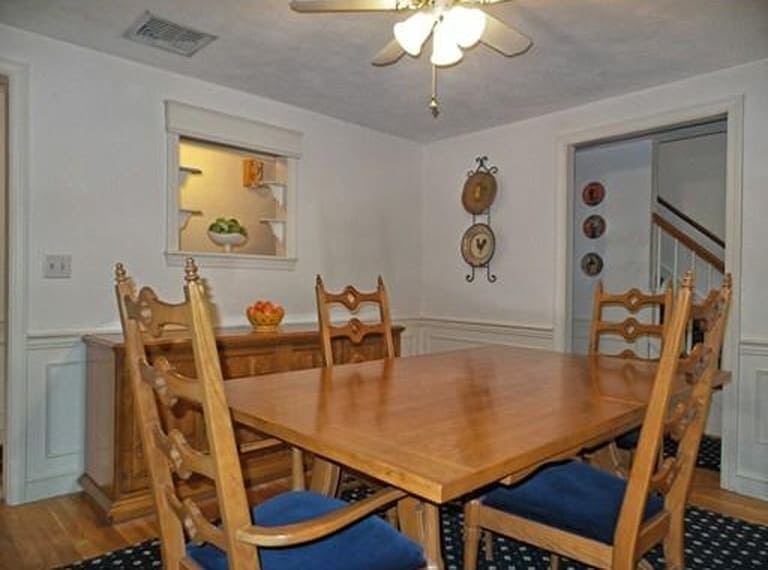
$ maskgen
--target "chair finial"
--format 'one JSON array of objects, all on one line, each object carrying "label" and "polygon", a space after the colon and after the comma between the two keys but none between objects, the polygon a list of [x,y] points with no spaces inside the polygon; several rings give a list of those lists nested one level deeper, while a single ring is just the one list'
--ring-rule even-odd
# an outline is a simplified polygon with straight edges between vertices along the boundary
[{"label": "chair finial", "polygon": [[127,272],[123,263],[119,262],[115,264],[115,279],[116,283],[121,283],[127,280],[128,278]]},{"label": "chair finial", "polygon": [[729,272],[725,274],[723,281],[723,286],[726,288],[731,289],[733,285],[733,277],[731,272]]},{"label": "chair finial", "polygon": [[378,289],[380,290],[384,288],[384,283],[383,279],[381,275],[378,275],[377,282]]},{"label": "chair finial", "polygon": [[193,258],[190,257],[186,259],[185,266],[185,280],[187,283],[199,281],[198,268]]},{"label": "chair finial", "polygon": [[316,274],[316,286],[322,288],[324,288],[324,284],[322,278],[320,274]]},{"label": "chair finial", "polygon": [[694,279],[692,270],[688,270],[683,277],[682,282],[682,287],[690,289],[693,289],[694,283]]}]

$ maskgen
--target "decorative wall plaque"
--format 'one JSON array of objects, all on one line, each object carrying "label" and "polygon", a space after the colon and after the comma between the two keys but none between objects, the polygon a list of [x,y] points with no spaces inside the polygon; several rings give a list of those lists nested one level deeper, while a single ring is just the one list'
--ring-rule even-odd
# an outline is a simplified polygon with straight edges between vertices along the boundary
[{"label": "decorative wall plaque", "polygon": [[[494,175],[498,172],[498,168],[494,166],[487,166],[488,157],[484,156],[475,158],[477,165],[476,169],[468,172],[462,193],[462,204],[467,211],[472,214],[472,224],[464,233],[461,244],[461,253],[464,260],[471,268],[471,272],[465,277],[468,282],[474,281],[476,269],[485,269],[487,280],[492,283],[497,280],[497,276],[490,271],[490,263],[495,251],[495,237],[491,227],[491,215],[490,208],[496,196],[497,190],[497,183]],[[477,217],[485,217],[484,223],[478,222]]]},{"label": "decorative wall plaque", "polygon": [[583,232],[586,237],[590,239],[596,239],[600,237],[605,233],[606,227],[606,222],[602,215],[594,214],[587,217],[584,221],[582,225]]},{"label": "decorative wall plaque", "polygon": [[471,214],[478,215],[488,210],[495,198],[497,190],[497,183],[495,178],[491,172],[481,171],[477,171],[470,175],[465,182],[462,194],[462,203],[465,209]]},{"label": "decorative wall plaque", "polygon": [[493,256],[495,248],[495,236],[490,226],[483,223],[476,223],[466,230],[462,239],[461,252],[466,263],[473,267],[481,267],[487,265]]},{"label": "decorative wall plaque", "polygon": [[582,191],[582,201],[588,206],[595,206],[601,203],[605,196],[605,189],[602,183],[594,181],[585,185]]},{"label": "decorative wall plaque", "polygon": [[599,254],[592,252],[583,255],[580,265],[582,272],[589,277],[593,277],[599,275],[602,271],[604,263],[602,258]]}]

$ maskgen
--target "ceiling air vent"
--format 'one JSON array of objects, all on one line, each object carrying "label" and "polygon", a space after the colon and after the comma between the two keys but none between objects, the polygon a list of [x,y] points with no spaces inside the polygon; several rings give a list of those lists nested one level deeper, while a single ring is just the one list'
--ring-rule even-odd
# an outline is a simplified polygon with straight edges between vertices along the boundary
[{"label": "ceiling air vent", "polygon": [[216,39],[217,36],[198,31],[158,17],[146,11],[124,34],[124,37],[135,42],[147,45],[189,57]]}]

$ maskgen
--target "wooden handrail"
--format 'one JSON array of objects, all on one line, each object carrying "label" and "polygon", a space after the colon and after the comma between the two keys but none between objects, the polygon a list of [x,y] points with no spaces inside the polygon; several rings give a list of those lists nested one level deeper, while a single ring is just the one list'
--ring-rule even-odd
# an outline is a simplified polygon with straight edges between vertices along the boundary
[{"label": "wooden handrail", "polygon": [[721,247],[725,248],[725,242],[715,234],[674,206],[670,203],[659,196],[657,198],[657,202],[668,210],[673,214],[691,226],[712,241]]},{"label": "wooden handrail", "polygon": [[684,245],[699,257],[717,269],[720,273],[724,273],[725,269],[724,261],[716,255],[701,245],[693,238],[683,231],[673,225],[658,214],[653,212],[652,217],[652,222]]}]

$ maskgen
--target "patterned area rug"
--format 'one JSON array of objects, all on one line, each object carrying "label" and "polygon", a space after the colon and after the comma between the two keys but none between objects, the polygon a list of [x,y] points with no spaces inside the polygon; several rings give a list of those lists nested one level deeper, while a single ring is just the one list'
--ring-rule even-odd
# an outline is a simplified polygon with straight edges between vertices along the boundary
[{"label": "patterned area rug", "polygon": [[[721,468],[721,448],[722,444],[720,438],[704,435],[700,443],[697,461],[697,467],[720,472]],[[675,455],[677,450],[677,443],[670,438],[666,438],[664,446],[665,455],[670,456]]]},{"label": "patterned area rug", "polygon": [[[689,507],[686,517],[686,566],[691,569],[726,570],[734,568],[768,569],[768,528],[693,507]],[[549,554],[539,549],[499,537],[494,537],[492,561],[486,561],[482,545],[478,570],[536,570],[549,568]],[[162,568],[159,541],[155,539],[66,567],[68,569],[115,570]],[[447,570],[462,570],[463,542],[463,513],[458,505],[447,505],[442,509],[443,553]],[[697,465],[702,468],[719,471],[721,458],[721,442],[719,438],[704,436],[700,446]],[[664,568],[663,554],[659,546],[646,557],[656,568]],[[581,570],[590,567],[563,560],[560,567],[565,570]],[[366,494],[363,489],[349,491],[344,498],[352,502]],[[677,443],[668,439],[665,443],[665,454],[674,454]]]},{"label": "patterned area rug", "polygon": [[[692,507],[687,510],[686,523],[686,567],[693,570],[768,569],[768,527],[752,524],[733,518]],[[494,537],[492,561],[486,561],[482,545],[478,570],[545,570],[549,568],[549,554],[537,548],[499,537]],[[70,569],[107,570],[149,569],[162,567],[159,540],[153,540],[66,567]],[[460,506],[447,505],[442,511],[443,550],[446,570],[462,570],[463,543],[462,534],[463,516]],[[658,546],[646,557],[656,569],[665,568],[662,551]],[[566,570],[581,570],[590,567],[564,560],[560,567]],[[349,498],[354,499],[356,494],[352,492]]]}]

